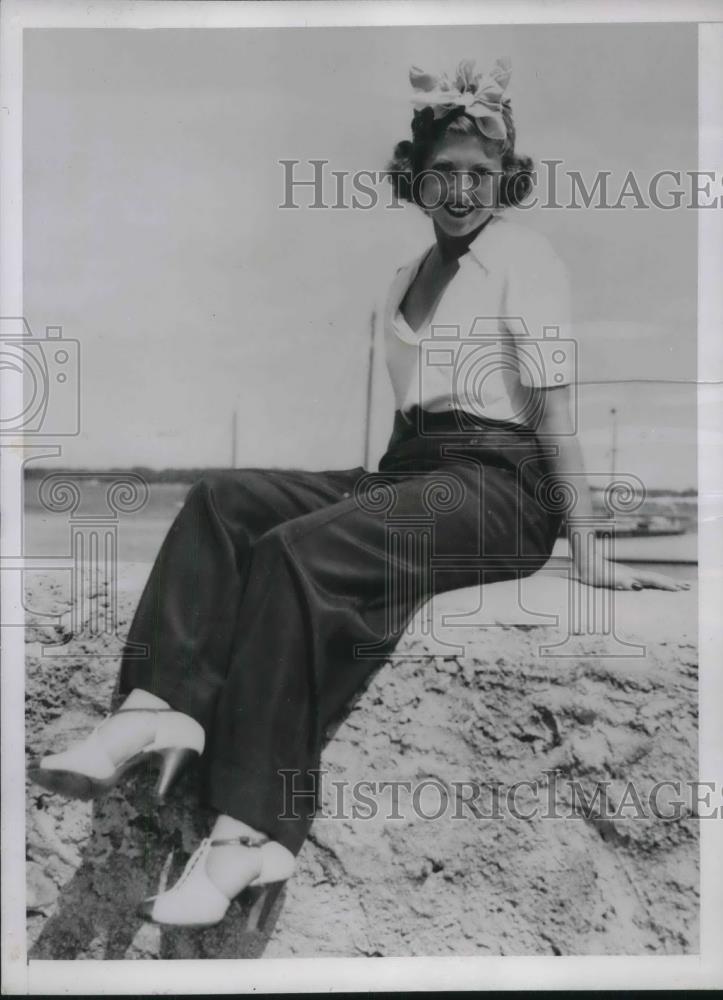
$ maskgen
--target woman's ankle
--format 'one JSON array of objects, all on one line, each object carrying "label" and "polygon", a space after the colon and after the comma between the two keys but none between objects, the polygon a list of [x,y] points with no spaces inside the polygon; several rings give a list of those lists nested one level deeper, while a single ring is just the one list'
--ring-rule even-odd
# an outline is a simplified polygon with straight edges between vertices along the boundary
[{"label": "woman's ankle", "polygon": [[[287,848],[275,841],[270,841],[263,846],[263,871],[264,879],[270,881],[288,879],[295,868],[295,857]],[[231,840],[236,837],[245,836],[255,839],[265,836],[262,832],[235,818],[222,813],[217,818],[210,835],[211,840]],[[234,865],[234,859],[240,860],[246,852],[256,853],[255,849],[241,846],[228,845],[213,848],[209,864],[212,870],[218,870],[217,866]]]},{"label": "woman's ankle", "polygon": [[167,702],[150,692],[140,688],[134,688],[123,702],[119,709],[122,710],[136,708],[157,708],[159,709],[172,707]]},{"label": "woman's ankle", "polygon": [[217,817],[210,835],[211,840],[231,839],[242,836],[246,836],[256,839],[262,838],[263,834],[249,825],[226,814],[220,814]]}]

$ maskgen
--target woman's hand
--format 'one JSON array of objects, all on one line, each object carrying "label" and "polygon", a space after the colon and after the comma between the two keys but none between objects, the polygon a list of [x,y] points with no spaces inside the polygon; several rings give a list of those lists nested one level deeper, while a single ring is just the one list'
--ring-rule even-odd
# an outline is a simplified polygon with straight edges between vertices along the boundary
[{"label": "woman's hand", "polygon": [[566,509],[567,530],[574,578],[590,586],[624,590],[638,590],[650,588],[672,591],[689,590],[690,584],[664,575],[644,570],[637,570],[604,557],[594,527],[595,516],[590,489],[585,476],[583,459],[579,441],[571,417],[572,407],[569,386],[538,390],[544,394],[541,429],[545,442],[552,442],[558,450],[553,462],[557,476],[556,489],[563,495],[568,494]]},{"label": "woman's hand", "polygon": [[638,590],[647,588],[673,591],[690,589],[690,583],[676,580],[665,575],[644,570],[635,570],[624,564],[605,559],[595,559],[585,566],[575,566],[573,577],[590,586],[622,590]]}]

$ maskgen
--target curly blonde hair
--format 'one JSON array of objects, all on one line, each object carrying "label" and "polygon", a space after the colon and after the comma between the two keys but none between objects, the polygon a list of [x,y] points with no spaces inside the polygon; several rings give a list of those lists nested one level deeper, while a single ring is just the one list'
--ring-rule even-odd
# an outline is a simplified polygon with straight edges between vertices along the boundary
[{"label": "curly blonde hair", "polygon": [[416,177],[421,174],[434,145],[446,134],[461,134],[478,136],[484,143],[495,147],[501,158],[502,168],[499,189],[500,207],[512,207],[521,203],[533,187],[534,164],[530,156],[515,154],[516,133],[509,100],[502,100],[502,112],[507,138],[503,140],[494,140],[487,137],[481,130],[477,119],[465,113],[464,108],[455,109],[445,116],[435,119],[431,107],[415,112],[412,124],[412,140],[403,140],[396,145],[391,161],[387,164],[387,176],[398,198],[419,204],[419,185],[414,183]]}]

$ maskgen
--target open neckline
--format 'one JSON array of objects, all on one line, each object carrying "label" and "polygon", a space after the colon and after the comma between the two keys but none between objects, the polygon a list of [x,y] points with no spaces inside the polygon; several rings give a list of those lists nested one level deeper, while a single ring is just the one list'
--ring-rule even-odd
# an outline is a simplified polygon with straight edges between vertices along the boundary
[{"label": "open neckline", "polygon": [[422,269],[438,244],[434,242],[422,256],[416,266],[412,270],[408,280],[405,285],[397,303],[394,318],[396,323],[397,317],[414,338],[418,339],[421,333],[431,327],[447,291],[462,267],[464,259],[468,256],[474,246],[491,227],[499,216],[492,214],[482,225],[474,238],[467,247],[466,251],[457,257],[457,270],[442,290],[425,320],[416,331],[411,326],[402,313],[402,305]]},{"label": "open neckline", "polygon": [[452,276],[444,287],[434,303],[430,313],[416,331],[411,326],[402,313],[402,305],[422,269],[429,259],[435,248],[438,245],[436,241],[431,245],[412,269],[398,299],[393,317],[395,324],[402,325],[414,339],[418,340],[423,333],[431,327],[447,292],[462,268],[474,245],[484,233],[488,231],[497,217],[492,215],[483,225],[464,253],[457,258],[457,270]]},{"label": "open neckline", "polygon": [[407,342],[417,342],[423,335],[424,331],[422,326],[417,333],[413,330],[404,317],[399,307],[397,307],[392,319],[396,332]]},{"label": "open neckline", "polygon": [[396,305],[394,316],[394,321],[397,325],[402,324],[415,340],[419,339],[425,330],[429,329],[438,311],[440,304],[458,271],[453,276],[441,292],[434,304],[428,316],[415,332],[402,313],[402,304],[425,264],[434,250],[437,243],[433,243],[416,264],[403,288]]}]

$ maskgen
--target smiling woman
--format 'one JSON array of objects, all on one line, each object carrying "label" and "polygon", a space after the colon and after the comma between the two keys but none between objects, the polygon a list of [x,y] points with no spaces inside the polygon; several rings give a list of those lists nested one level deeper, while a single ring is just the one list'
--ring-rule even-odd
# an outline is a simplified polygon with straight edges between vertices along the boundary
[{"label": "smiling woman", "polygon": [[[162,800],[187,761],[202,755],[204,799],[218,817],[175,885],[140,903],[142,917],[164,926],[209,927],[223,920],[233,900],[247,890],[259,900],[255,915],[262,918],[279,886],[292,875],[315,812],[317,777],[325,732],[393,651],[415,613],[436,593],[529,576],[548,563],[565,512],[550,488],[560,479],[563,497],[577,497],[576,513],[590,523],[590,493],[575,487],[585,480],[582,459],[570,418],[568,389],[574,378],[573,347],[563,334],[570,320],[566,270],[546,238],[507,218],[528,187],[531,160],[517,156],[510,104],[504,95],[510,67],[499,60],[487,76],[462,62],[453,81],[412,70],[415,104],[411,143],[399,144],[392,179],[400,194],[417,202],[434,224],[435,243],[423,257],[397,272],[384,311],[388,369],[397,403],[387,450],[373,471],[357,466],[321,471],[264,466],[205,472],[189,492],[162,545],[133,619],[118,681],[125,702],[84,741],[39,760],[30,774],[38,785],[70,797],[95,798],[119,783],[128,770],[156,758],[160,765],[157,793]],[[570,534],[574,569],[582,582],[603,587],[680,589],[674,581],[602,560],[589,528]],[[448,332],[436,338],[433,322]]]},{"label": "smiling woman", "polygon": [[[398,144],[388,175],[399,195],[413,200],[433,222],[436,242],[427,253],[399,272],[385,311],[385,351],[399,410],[405,413],[414,404],[428,412],[460,409],[520,425],[533,424],[541,399],[531,390],[562,386],[572,382],[574,346],[570,341],[570,293],[565,267],[545,238],[509,220],[507,211],[529,191],[532,159],[515,154],[515,131],[510,102],[503,94],[510,74],[507,63],[499,59],[490,75],[474,74],[469,63],[461,63],[454,84],[445,77],[437,88],[438,102],[414,111],[411,142]],[[541,364],[530,363],[529,336],[537,338],[553,324],[557,334],[556,351]],[[425,95],[434,78],[413,70],[409,78]],[[424,335],[434,338],[436,349],[425,351]],[[456,86],[459,104],[449,103]],[[443,346],[439,331],[447,331]]]},{"label": "smiling woman", "polygon": [[[532,189],[533,159],[515,153],[516,133],[509,99],[502,95],[509,78],[509,67],[499,59],[488,79],[484,97],[475,104],[449,105],[450,93],[443,90],[442,103],[417,109],[412,123],[413,139],[398,143],[388,169],[390,179],[400,199],[416,202],[426,211],[442,209],[438,219],[464,221],[465,225],[451,230],[452,235],[461,235],[472,231],[482,220],[484,212],[520,204]],[[458,75],[457,84],[461,87],[474,87],[476,94],[484,89],[484,81],[468,74],[466,78]],[[427,75],[412,71],[410,78],[416,87],[431,80]],[[441,142],[445,140],[445,155],[441,156]],[[449,143],[453,137],[457,141],[450,150]]]}]

